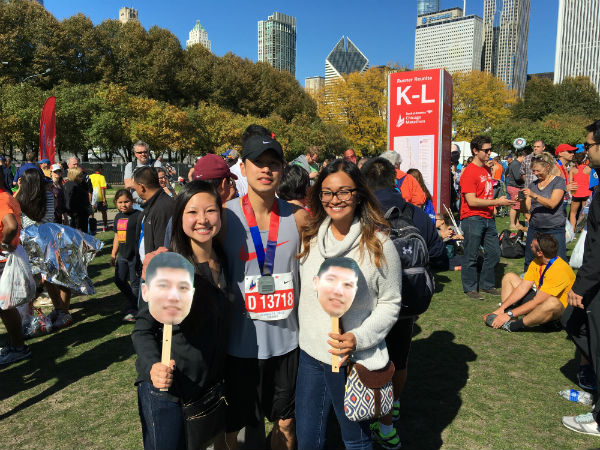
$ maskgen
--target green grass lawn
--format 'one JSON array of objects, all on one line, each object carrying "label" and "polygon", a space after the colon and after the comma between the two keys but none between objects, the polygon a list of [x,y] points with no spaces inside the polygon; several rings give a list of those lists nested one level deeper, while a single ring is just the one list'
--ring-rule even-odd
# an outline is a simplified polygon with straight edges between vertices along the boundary
[{"label": "green grass lawn", "polygon": [[[496,308],[498,297],[486,296],[484,301],[470,300],[461,293],[460,272],[443,272],[436,275],[438,289],[429,311],[418,320],[411,352],[407,387],[402,398],[401,438],[405,449],[580,449],[600,447],[600,439],[568,431],[561,425],[561,416],[587,412],[590,408],[568,402],[557,395],[558,390],[575,387],[574,347],[563,332],[530,331],[513,334],[485,327],[481,317]],[[133,325],[121,323],[121,299],[112,280],[113,270],[108,264],[113,233],[98,234],[107,245],[92,263],[89,270],[98,292],[95,296],[74,298],[72,304],[74,326],[29,342],[34,357],[0,370],[0,423],[2,431],[2,448],[37,449],[70,449],[74,448],[119,449],[142,448],[141,430],[137,411],[135,359],[130,338]],[[498,268],[498,275],[510,270],[521,272],[522,260],[502,260]],[[499,219],[499,230],[506,228],[506,219]],[[4,345],[6,336],[1,328],[0,342]]]}]

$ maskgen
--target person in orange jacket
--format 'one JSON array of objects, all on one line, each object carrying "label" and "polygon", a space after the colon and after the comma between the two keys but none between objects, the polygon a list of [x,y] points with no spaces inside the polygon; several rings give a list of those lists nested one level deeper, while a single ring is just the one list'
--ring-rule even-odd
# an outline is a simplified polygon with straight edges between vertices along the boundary
[{"label": "person in orange jacket", "polygon": [[416,206],[421,207],[426,203],[426,195],[416,179],[411,175],[400,170],[400,165],[402,161],[400,154],[394,151],[386,151],[380,156],[386,159],[392,163],[396,170],[396,188],[399,189],[404,200]]}]

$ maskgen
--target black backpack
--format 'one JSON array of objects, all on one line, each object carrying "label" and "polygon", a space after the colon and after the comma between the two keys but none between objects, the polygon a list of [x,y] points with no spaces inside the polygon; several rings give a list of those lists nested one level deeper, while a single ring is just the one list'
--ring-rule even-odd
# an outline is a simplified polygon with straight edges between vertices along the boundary
[{"label": "black backpack", "polygon": [[506,229],[500,233],[499,238],[501,253],[502,257],[514,259],[523,258],[525,254],[525,248],[526,242],[523,231],[516,232]]},{"label": "black backpack", "polygon": [[429,266],[429,257],[426,243],[419,229],[415,227],[412,219],[414,212],[413,205],[406,203],[402,209],[396,206],[391,207],[385,214],[385,218],[389,221],[391,227],[390,238],[396,247],[402,263],[402,304],[400,316],[413,316],[422,314],[428,309],[434,292],[434,279]]}]

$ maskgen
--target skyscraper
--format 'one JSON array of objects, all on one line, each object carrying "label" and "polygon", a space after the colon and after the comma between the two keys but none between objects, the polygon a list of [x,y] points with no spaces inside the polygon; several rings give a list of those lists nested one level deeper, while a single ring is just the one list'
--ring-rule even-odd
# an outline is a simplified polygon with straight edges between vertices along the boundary
[{"label": "skyscraper", "polygon": [[258,22],[258,61],[267,62],[277,69],[289,71],[295,77],[296,65],[296,18],[275,11],[267,20]]},{"label": "skyscraper", "polygon": [[326,83],[336,78],[341,78],[344,74],[348,74],[354,72],[363,72],[367,70],[369,66],[369,61],[366,57],[350,39],[342,36],[325,60],[325,81]]},{"label": "skyscraper", "polygon": [[122,7],[119,11],[119,21],[123,24],[124,24],[131,20],[138,20],[138,11],[135,9],[127,7]]},{"label": "skyscraper", "polygon": [[417,15],[429,14],[436,12],[440,10],[440,0],[417,0]]},{"label": "skyscraper", "polygon": [[189,37],[186,43],[186,49],[195,44],[201,44],[205,47],[211,52],[211,42],[208,38],[207,32],[200,23],[198,19],[195,25],[189,33]]},{"label": "skyscraper", "polygon": [[415,70],[443,68],[452,74],[456,72],[466,72],[481,69],[482,40],[483,36],[483,23],[481,18],[475,15],[464,16],[461,8],[452,8],[434,13],[418,16],[415,37],[415,49],[414,66]]},{"label": "skyscraper", "polygon": [[590,0],[583,2],[579,0],[559,0],[558,19],[554,76],[554,82],[559,84],[565,77],[582,75],[589,76],[592,82],[600,93],[600,67],[598,63],[600,59],[600,0]]},{"label": "skyscraper", "polygon": [[483,20],[484,36],[482,65],[484,71],[489,72],[499,78],[511,89],[515,89],[520,97],[523,94],[526,82],[527,66],[527,52],[530,4],[530,0],[484,0],[484,16]]}]

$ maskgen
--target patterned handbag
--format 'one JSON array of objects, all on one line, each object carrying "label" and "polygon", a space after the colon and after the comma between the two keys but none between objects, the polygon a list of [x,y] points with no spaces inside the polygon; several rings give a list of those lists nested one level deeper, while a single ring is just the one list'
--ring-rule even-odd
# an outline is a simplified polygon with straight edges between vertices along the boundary
[{"label": "patterned handbag", "polygon": [[356,422],[368,420],[372,420],[385,415],[391,411],[393,405],[394,395],[393,397],[392,379],[395,369],[393,362],[389,361],[387,365],[382,369],[371,371],[367,369],[359,363],[355,363],[350,370],[346,383],[344,401],[344,409],[346,417],[350,420]]}]

